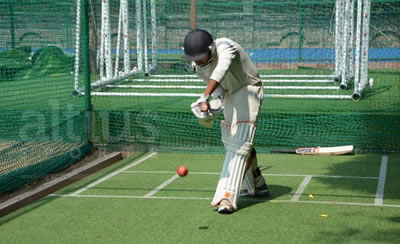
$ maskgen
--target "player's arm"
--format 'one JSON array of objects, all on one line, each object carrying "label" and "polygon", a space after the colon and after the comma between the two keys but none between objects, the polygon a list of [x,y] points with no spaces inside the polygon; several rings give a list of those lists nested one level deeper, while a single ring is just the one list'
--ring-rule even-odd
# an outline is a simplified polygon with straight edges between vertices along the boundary
[{"label": "player's arm", "polygon": [[216,48],[218,55],[218,62],[210,77],[210,80],[213,80],[217,82],[221,82],[225,76],[229,69],[233,59],[234,59],[238,52],[238,50],[236,46],[231,42],[227,39],[219,40],[216,44]]},{"label": "player's arm", "polygon": [[206,88],[202,95],[198,101],[201,111],[206,111],[209,109],[209,105],[208,102],[211,95],[214,91],[218,88],[219,84],[216,80],[210,79]]}]

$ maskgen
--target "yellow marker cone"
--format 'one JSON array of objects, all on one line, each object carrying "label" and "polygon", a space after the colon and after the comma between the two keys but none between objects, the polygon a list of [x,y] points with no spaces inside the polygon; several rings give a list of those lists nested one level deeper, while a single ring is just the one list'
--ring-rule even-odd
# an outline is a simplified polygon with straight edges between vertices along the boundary
[{"label": "yellow marker cone", "polygon": [[327,218],[328,218],[328,214],[321,214],[320,217]]},{"label": "yellow marker cone", "polygon": [[308,197],[312,199],[314,198],[312,194],[309,194]]}]

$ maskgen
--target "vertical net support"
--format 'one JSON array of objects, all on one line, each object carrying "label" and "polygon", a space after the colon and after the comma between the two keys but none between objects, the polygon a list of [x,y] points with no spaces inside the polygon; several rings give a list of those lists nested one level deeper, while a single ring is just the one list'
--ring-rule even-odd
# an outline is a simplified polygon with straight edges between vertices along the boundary
[{"label": "vertical net support", "polygon": [[[116,50],[115,66],[114,77],[117,77],[121,75],[129,73],[130,69],[130,59],[129,54],[130,56],[129,43],[129,20],[128,1],[126,0],[121,0],[120,3],[120,7],[118,23],[117,45]],[[119,72],[119,56],[121,52],[120,47],[120,41],[121,33],[122,31],[123,41],[123,60],[124,68],[123,72]]]},{"label": "vertical net support", "polygon": [[74,89],[73,94],[75,94],[75,95],[79,93],[79,82],[80,56],[80,29],[81,9],[80,10],[81,1],[79,0],[77,0],[76,20],[76,26],[75,30],[76,30],[75,34],[76,38],[75,49],[75,56],[74,75]]},{"label": "vertical net support", "polygon": [[348,88],[348,83],[350,79],[348,57],[349,59],[349,51],[351,50],[350,41],[349,41],[351,37],[350,32],[351,34],[351,18],[350,16],[352,15],[351,10],[351,6],[353,2],[352,0],[346,0],[345,3],[344,20],[344,24],[343,29],[344,27],[343,36],[343,50],[341,58],[342,58],[341,65],[342,65],[341,72],[341,80],[340,87],[343,91],[344,90]]},{"label": "vertical net support", "polygon": [[104,35],[101,37],[104,38],[104,54],[106,70],[106,78],[108,79],[112,78],[113,74],[112,73],[112,59],[111,40],[111,36],[110,15],[110,8],[109,1],[107,0],[103,0],[103,9],[104,13],[103,18],[104,22],[103,25],[104,31]]},{"label": "vertical net support", "polygon": [[107,0],[103,0],[102,3],[101,29],[101,36],[100,59],[100,79],[103,79],[104,75],[104,63],[106,68],[105,73],[105,78],[108,79],[112,78],[112,67],[111,44],[111,30],[110,26],[109,1]]},{"label": "vertical net support", "polygon": [[123,53],[124,51],[124,73],[128,73],[130,70],[130,49],[129,30],[129,10],[128,1],[126,0],[121,0],[122,16],[123,30],[124,48]]},{"label": "vertical net support", "polygon": [[357,10],[356,40],[355,73],[354,84],[355,88],[352,97],[353,100],[358,101],[360,100],[363,94],[363,90],[368,83],[368,52],[369,44],[368,46],[369,38],[369,30],[370,8],[370,0],[359,0]]},{"label": "vertical net support", "polygon": [[343,44],[343,37],[344,15],[344,7],[345,3],[344,0],[337,0],[336,2],[335,9],[336,7],[335,16],[335,24],[336,22],[335,29],[335,82],[340,82],[341,75],[342,71],[342,63],[341,65],[342,60],[340,57],[342,56]]},{"label": "vertical net support", "polygon": [[353,68],[354,60],[354,9],[355,1],[357,0],[351,0],[349,18],[349,42],[349,46],[347,62],[348,72],[348,79],[350,82],[353,78],[354,80],[354,66]]},{"label": "vertical net support", "polygon": [[117,42],[116,49],[115,64],[115,68],[114,73],[115,77],[117,77],[119,72],[119,64],[120,46],[120,40],[122,25],[123,18],[122,15],[123,8],[121,7],[123,6],[122,1],[124,0],[121,0],[120,5],[119,15],[118,24]]},{"label": "vertical net support", "polygon": [[360,79],[361,85],[361,89],[364,90],[364,89],[368,83],[368,64],[369,42],[369,32],[370,12],[371,0],[364,0],[363,15],[362,39],[361,48],[362,53],[361,54],[361,75]]},{"label": "vertical net support", "polygon": [[142,29],[143,23],[142,15],[142,11],[141,0],[136,0],[136,19],[137,41],[136,45],[137,53],[137,70],[140,72],[144,71],[143,70],[143,54],[142,41],[143,41],[142,34],[143,36]]},{"label": "vertical net support", "polygon": [[151,0],[151,18],[152,36],[152,61],[151,70],[155,70],[157,66],[157,33],[156,14],[156,2],[155,0]]},{"label": "vertical net support", "polygon": [[143,16],[143,43],[144,61],[144,72],[147,73],[148,73],[148,58],[147,41],[147,17],[146,19],[147,13],[146,0],[143,0],[143,6],[142,10]]},{"label": "vertical net support", "polygon": [[244,20],[245,24],[243,27],[243,32],[247,38],[247,42],[250,46],[254,46],[254,10],[253,12],[254,4],[254,0],[247,0],[243,7],[244,15]]}]

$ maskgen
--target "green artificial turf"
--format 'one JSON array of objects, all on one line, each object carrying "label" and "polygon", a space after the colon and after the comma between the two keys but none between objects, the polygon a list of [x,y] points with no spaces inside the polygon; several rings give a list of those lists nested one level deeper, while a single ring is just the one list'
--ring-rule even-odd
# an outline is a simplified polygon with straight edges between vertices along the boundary
[{"label": "green artificial turf", "polygon": [[[85,243],[89,242],[110,243],[249,243],[338,243],[395,243],[400,241],[400,224],[399,217],[400,197],[395,172],[398,167],[399,155],[389,155],[383,206],[373,205],[378,180],[359,177],[379,177],[382,155],[326,156],[314,156],[259,154],[260,167],[270,186],[272,196],[266,199],[242,198],[238,201],[240,210],[231,215],[220,215],[209,205],[215,189],[224,154],[189,154],[159,153],[138,164],[138,160],[149,154],[138,153],[132,156],[57,192],[58,196],[50,196],[0,219],[0,230],[3,243],[20,243],[24,242],[37,243]],[[175,169],[182,163],[189,168],[189,176],[177,178],[149,198],[142,197],[162,183],[174,176]],[[127,166],[131,167],[82,193],[77,197],[64,196]],[[291,200],[302,181],[308,175],[313,177],[298,201]],[[336,178],[332,176],[346,176],[350,178]]]}]

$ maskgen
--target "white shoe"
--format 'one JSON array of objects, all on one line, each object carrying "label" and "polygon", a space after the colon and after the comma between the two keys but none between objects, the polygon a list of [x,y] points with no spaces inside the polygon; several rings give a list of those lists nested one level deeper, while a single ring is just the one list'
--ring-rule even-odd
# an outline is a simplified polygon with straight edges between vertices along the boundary
[{"label": "white shoe", "polygon": [[234,211],[233,207],[229,200],[225,199],[221,200],[221,201],[218,206],[217,212],[221,214],[230,214],[234,212]]}]

